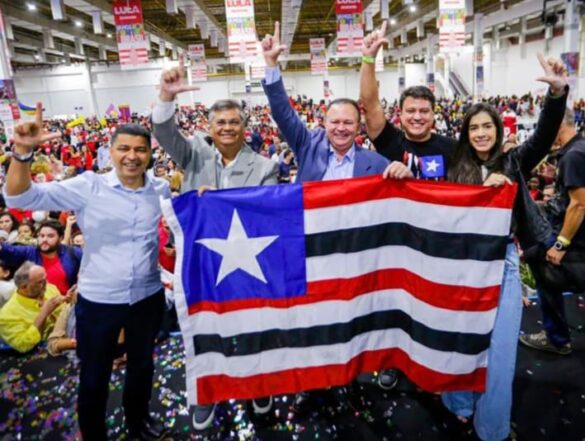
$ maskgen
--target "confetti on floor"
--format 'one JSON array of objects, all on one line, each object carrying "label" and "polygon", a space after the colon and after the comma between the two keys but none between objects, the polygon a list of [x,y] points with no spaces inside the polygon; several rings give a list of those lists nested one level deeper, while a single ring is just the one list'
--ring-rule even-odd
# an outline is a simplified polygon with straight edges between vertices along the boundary
[{"label": "confetti on floor", "polygon": [[[306,414],[297,415],[290,409],[295,396],[275,397],[272,412],[266,416],[256,416],[247,402],[233,400],[219,405],[212,428],[195,433],[191,425],[192,416],[186,404],[184,363],[181,337],[173,336],[157,346],[155,355],[156,365],[151,410],[154,417],[162,421],[172,431],[169,440],[225,441],[256,440],[278,441],[283,440],[410,440],[439,441],[475,440],[472,423],[462,424],[443,407],[440,396],[423,392],[402,376],[396,389],[388,391],[379,390],[373,375],[361,375],[352,388],[334,388],[312,394],[312,406]],[[0,440],[75,440],[78,433],[75,408],[78,368],[75,357],[49,358],[43,348],[23,356],[0,352]],[[523,348],[518,350],[512,417],[513,437],[519,441],[554,440],[585,440],[585,426],[583,422],[585,394],[585,334],[574,334],[572,356],[560,357]],[[109,440],[127,440],[121,403],[125,368],[121,365],[112,374],[107,421]],[[582,296],[566,297],[570,321],[576,325],[585,323]],[[540,312],[536,305],[524,309],[523,330],[530,333],[539,330]]]}]

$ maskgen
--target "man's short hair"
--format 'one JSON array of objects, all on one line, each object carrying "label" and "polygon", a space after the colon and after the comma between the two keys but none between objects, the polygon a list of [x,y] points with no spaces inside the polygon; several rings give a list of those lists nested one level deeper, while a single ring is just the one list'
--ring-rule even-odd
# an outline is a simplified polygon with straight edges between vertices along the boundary
[{"label": "man's short hair", "polygon": [[40,233],[41,229],[47,227],[52,229],[56,231],[57,232],[59,237],[63,237],[64,233],[64,228],[62,224],[56,220],[52,219],[47,219],[40,222],[37,228],[37,233]]},{"label": "man's short hair", "polygon": [[244,125],[246,124],[246,115],[242,107],[238,101],[230,99],[223,99],[217,101],[211,106],[208,118],[210,125],[214,119],[217,112],[221,112],[236,109],[238,112],[241,120]]},{"label": "man's short hair", "polygon": [[148,147],[151,148],[151,133],[147,129],[142,126],[138,124],[131,123],[122,125],[116,128],[111,140],[111,146],[113,146],[118,136],[124,134],[134,136],[139,136],[144,138],[147,142]]},{"label": "man's short hair", "polygon": [[14,282],[17,288],[19,288],[24,285],[28,283],[30,279],[29,274],[30,276],[30,271],[36,264],[30,261],[25,261],[16,271],[14,275]]},{"label": "man's short hair", "polygon": [[327,111],[329,111],[332,106],[337,105],[350,105],[354,107],[357,113],[357,119],[358,123],[360,120],[360,109],[358,104],[355,100],[348,98],[338,98],[333,100],[332,100],[327,107]]},{"label": "man's short hair", "polygon": [[429,101],[431,104],[433,112],[435,108],[435,97],[433,93],[429,88],[425,86],[420,85],[418,86],[412,86],[404,90],[400,97],[399,104],[400,109],[402,109],[405,99],[409,97],[416,99],[421,99]]}]

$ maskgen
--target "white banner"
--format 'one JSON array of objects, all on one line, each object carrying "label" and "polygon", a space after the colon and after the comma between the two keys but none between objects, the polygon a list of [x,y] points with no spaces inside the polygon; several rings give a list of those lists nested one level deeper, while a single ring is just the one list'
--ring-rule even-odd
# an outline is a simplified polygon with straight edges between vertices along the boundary
[{"label": "white banner", "polygon": [[364,35],[363,12],[362,0],[337,0],[336,4],[337,24],[337,54],[343,56],[361,56],[361,47]]},{"label": "white banner", "polygon": [[205,51],[204,44],[195,44],[188,46],[189,53],[189,57],[191,62],[190,68],[191,72],[191,83],[196,82],[207,81],[207,67],[205,55]]},{"label": "white banner", "polygon": [[229,58],[231,63],[239,63],[243,62],[247,59],[256,57],[259,53],[257,47],[257,39],[255,26],[254,5],[253,0],[225,0]]},{"label": "white banner", "polygon": [[311,38],[309,41],[310,47],[311,67],[311,71],[312,75],[316,75],[325,74],[327,71],[327,62],[325,42],[325,38]]}]

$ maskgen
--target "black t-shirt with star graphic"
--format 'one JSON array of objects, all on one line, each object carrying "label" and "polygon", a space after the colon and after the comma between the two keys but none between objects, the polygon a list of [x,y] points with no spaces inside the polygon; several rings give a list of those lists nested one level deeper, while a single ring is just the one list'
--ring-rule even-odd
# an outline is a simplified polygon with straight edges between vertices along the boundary
[{"label": "black t-shirt with star graphic", "polygon": [[389,159],[391,161],[400,161],[409,167],[416,179],[446,180],[449,162],[455,150],[457,143],[455,139],[432,133],[429,140],[422,142],[411,141],[406,138],[403,131],[397,128],[388,122],[380,134],[373,142],[376,148],[377,152]]}]

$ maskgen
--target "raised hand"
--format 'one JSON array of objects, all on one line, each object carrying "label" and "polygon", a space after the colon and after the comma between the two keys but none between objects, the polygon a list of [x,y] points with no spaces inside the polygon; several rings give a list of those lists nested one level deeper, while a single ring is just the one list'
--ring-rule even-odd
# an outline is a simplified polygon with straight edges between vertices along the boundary
[{"label": "raised hand", "polygon": [[199,90],[198,86],[186,84],[185,82],[186,74],[184,66],[184,56],[182,53],[179,57],[179,66],[163,71],[161,75],[159,97],[161,101],[168,102],[173,102],[177,94],[187,91]]},{"label": "raised hand", "polygon": [[362,49],[362,53],[364,56],[375,57],[377,53],[381,46],[385,44],[389,44],[389,40],[385,38],[387,26],[387,20],[384,20],[380,29],[372,32],[366,36],[363,40]]},{"label": "raised hand", "polygon": [[22,154],[27,153],[43,142],[61,137],[60,133],[43,132],[42,103],[37,101],[36,105],[35,116],[35,120],[31,122],[27,122],[20,124],[15,127],[15,132],[14,136],[15,148]]},{"label": "raised hand", "polygon": [[549,84],[551,94],[557,96],[563,95],[567,84],[567,72],[562,61],[553,58],[545,59],[544,55],[540,51],[537,55],[540,63],[544,71],[544,75],[537,78],[537,80]]},{"label": "raised hand", "polygon": [[276,20],[273,35],[267,34],[262,41],[262,48],[264,57],[267,65],[271,67],[276,67],[278,60],[278,58],[282,52],[286,49],[286,45],[280,44],[280,24]]}]

